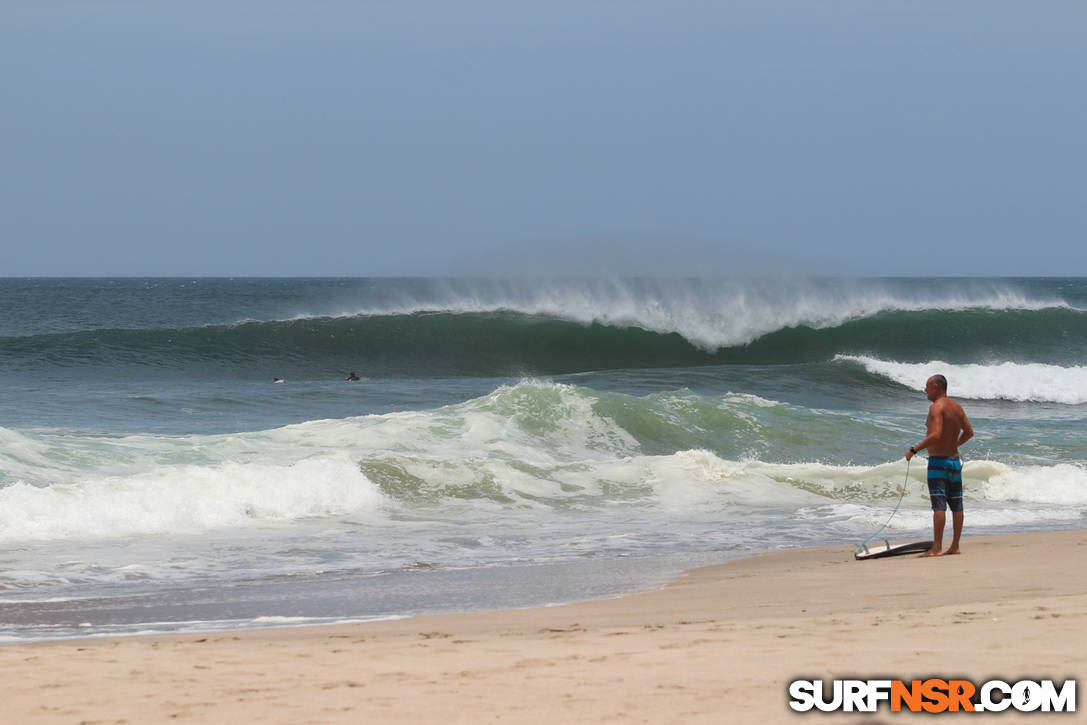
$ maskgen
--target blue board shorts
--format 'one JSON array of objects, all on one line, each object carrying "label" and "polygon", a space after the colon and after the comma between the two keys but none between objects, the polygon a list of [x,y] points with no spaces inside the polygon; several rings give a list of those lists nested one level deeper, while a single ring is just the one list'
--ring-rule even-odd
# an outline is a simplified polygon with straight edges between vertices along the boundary
[{"label": "blue board shorts", "polygon": [[963,508],[963,490],[961,474],[962,468],[962,460],[957,456],[951,457],[931,456],[928,461],[927,480],[932,509],[938,511],[942,511],[948,508],[953,512],[961,512]]}]

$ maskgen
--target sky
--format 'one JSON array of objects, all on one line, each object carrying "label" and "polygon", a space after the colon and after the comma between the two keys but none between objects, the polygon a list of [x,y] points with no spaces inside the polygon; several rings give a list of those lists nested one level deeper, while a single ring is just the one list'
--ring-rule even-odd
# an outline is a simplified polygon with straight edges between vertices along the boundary
[{"label": "sky", "polygon": [[860,276],[1087,276],[1087,5],[1082,2],[748,0],[708,2],[481,2],[389,0],[189,0],[0,0],[0,276],[709,276],[797,274]]}]

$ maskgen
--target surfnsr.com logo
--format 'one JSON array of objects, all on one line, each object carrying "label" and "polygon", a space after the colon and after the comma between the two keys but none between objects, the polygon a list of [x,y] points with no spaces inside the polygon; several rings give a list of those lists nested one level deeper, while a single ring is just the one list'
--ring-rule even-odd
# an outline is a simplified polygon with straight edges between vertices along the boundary
[{"label": "surfnsr.com logo", "polygon": [[1076,680],[1066,680],[1059,686],[1052,680],[1024,680],[1012,683],[994,679],[980,684],[958,679],[929,678],[909,681],[885,679],[860,680],[856,679],[834,680],[825,684],[823,680],[796,680],[789,685],[789,706],[796,712],[812,711],[875,712],[884,704],[893,712],[903,711],[937,713],[952,712],[999,712],[1011,709],[1021,712],[1076,712]]}]

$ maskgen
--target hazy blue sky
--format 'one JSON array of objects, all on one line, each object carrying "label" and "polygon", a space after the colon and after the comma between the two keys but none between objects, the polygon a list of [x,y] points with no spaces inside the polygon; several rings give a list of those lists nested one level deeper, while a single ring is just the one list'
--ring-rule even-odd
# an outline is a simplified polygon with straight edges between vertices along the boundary
[{"label": "hazy blue sky", "polygon": [[1087,275],[1087,2],[918,1],[586,2],[236,1],[0,0],[0,275],[176,275],[755,274],[762,273]]}]

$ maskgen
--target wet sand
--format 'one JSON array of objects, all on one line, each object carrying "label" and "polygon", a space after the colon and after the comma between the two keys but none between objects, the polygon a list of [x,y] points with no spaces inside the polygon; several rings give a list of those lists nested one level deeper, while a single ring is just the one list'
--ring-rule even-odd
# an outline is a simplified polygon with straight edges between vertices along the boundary
[{"label": "wet sand", "polygon": [[[197,634],[74,640],[1,646],[3,721],[14,723],[481,723],[630,723],[920,722],[935,716],[881,711],[875,715],[795,713],[788,708],[787,684],[795,679],[956,677],[974,681],[1079,678],[1087,669],[1087,531],[1071,531],[963,538],[963,555],[920,560],[914,556],[856,562],[850,546],[789,550],[689,571],[662,589],[611,599],[545,608],[432,616],[387,622]],[[1084,706],[1075,715],[973,714],[970,723],[1083,722]]]}]

